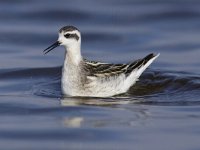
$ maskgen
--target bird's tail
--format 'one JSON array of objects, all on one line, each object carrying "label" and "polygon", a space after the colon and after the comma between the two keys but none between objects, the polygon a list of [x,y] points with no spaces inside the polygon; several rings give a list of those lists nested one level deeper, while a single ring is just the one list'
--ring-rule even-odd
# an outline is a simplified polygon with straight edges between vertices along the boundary
[{"label": "bird's tail", "polygon": [[130,64],[128,68],[127,69],[126,73],[125,73],[127,77],[125,81],[124,88],[128,88],[127,89],[131,87],[129,86],[131,86],[137,81],[140,76],[149,65],[160,55],[159,53],[156,55],[155,55],[152,53],[148,55],[145,58],[141,59],[140,59]]}]

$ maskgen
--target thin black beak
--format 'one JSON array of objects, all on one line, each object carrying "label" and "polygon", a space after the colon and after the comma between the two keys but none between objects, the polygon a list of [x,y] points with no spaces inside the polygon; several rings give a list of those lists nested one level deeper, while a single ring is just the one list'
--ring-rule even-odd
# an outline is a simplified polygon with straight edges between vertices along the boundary
[{"label": "thin black beak", "polygon": [[45,54],[46,54],[55,48],[59,46],[60,46],[60,42],[58,41],[56,41],[56,42],[47,48],[43,51],[44,53]]}]

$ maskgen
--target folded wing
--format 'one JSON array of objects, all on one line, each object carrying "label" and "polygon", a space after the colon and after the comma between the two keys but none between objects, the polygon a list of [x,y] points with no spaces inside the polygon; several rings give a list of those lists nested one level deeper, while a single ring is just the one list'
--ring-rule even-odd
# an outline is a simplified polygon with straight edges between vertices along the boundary
[{"label": "folded wing", "polygon": [[140,69],[143,66],[150,60],[156,56],[157,55],[151,54],[150,54],[145,57],[146,58],[140,59],[139,59],[131,63],[127,64],[111,64],[98,62],[85,60],[86,66],[87,71],[89,72],[88,76],[101,77],[106,77],[117,76],[121,74],[126,74],[124,75],[129,76],[132,71]]}]

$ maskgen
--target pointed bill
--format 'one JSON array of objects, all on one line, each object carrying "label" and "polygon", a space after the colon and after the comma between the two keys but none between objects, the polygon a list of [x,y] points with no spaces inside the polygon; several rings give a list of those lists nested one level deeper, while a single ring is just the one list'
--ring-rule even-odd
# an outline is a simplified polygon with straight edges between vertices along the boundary
[{"label": "pointed bill", "polygon": [[60,45],[59,41],[57,41],[43,51],[44,53],[45,54],[46,54],[55,48],[59,46],[60,46]]}]

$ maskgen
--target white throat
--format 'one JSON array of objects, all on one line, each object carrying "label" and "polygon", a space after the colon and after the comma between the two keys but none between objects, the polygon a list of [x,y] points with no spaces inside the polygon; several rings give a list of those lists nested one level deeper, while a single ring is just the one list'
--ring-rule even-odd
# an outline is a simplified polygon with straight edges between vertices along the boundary
[{"label": "white throat", "polygon": [[64,46],[66,50],[66,55],[65,53],[66,57],[65,55],[65,60],[73,64],[74,65],[78,66],[82,59],[81,52],[81,43],[75,43],[77,44],[73,44],[66,46]]}]

